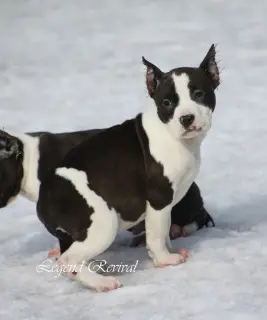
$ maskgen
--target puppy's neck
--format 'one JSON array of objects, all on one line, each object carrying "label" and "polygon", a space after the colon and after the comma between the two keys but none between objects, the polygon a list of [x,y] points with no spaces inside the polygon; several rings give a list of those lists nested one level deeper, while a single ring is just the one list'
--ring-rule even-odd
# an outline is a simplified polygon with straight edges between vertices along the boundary
[{"label": "puppy's neck", "polygon": [[39,137],[33,137],[27,134],[17,134],[13,136],[15,136],[22,142],[23,146],[23,158],[22,162],[23,172],[23,176],[21,182],[21,186],[20,190],[21,194],[30,200],[35,202],[38,200],[39,188],[40,182],[39,184],[38,176],[39,154]]}]

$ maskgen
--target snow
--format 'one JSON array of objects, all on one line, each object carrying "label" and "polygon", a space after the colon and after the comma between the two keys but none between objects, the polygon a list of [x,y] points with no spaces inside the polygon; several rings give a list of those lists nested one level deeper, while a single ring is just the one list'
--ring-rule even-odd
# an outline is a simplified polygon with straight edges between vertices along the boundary
[{"label": "snow", "polygon": [[213,42],[218,44],[218,58],[221,62],[222,83],[217,93],[217,103],[212,130],[203,146],[203,161],[198,181],[208,208],[216,221],[216,228],[203,230],[188,238],[175,241],[177,246],[190,248],[191,256],[185,265],[160,269],[153,268],[144,248],[130,249],[117,242],[102,256],[110,263],[139,263],[135,273],[117,274],[124,287],[111,293],[95,293],[64,277],[56,278],[49,272],[37,273],[36,267],[56,243],[54,238],[48,234],[36,217],[34,204],[21,198],[1,212],[0,237],[0,319],[51,319],[122,319],[237,320],[267,319],[266,295],[267,291],[267,249],[265,245],[267,230],[267,179],[265,139],[267,135],[266,76],[267,72],[266,1],[259,1],[255,4],[248,0],[229,1],[225,0],[158,1],[146,0],[125,1],[53,0],[0,1],[0,112],[2,127],[20,132],[38,130],[62,131],[109,126],[132,116],[143,109],[148,99],[144,83],[144,68],[141,63],[142,54],[165,71],[177,66],[197,66]]}]

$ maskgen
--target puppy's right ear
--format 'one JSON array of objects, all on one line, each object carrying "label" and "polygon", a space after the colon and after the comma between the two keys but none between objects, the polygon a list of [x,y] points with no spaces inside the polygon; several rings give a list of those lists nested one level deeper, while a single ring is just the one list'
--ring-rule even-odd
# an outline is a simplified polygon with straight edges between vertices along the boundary
[{"label": "puppy's right ear", "polygon": [[2,160],[10,157],[18,152],[18,144],[16,138],[11,136],[4,131],[0,131],[0,160]]},{"label": "puppy's right ear", "polygon": [[145,66],[147,67],[146,78],[146,83],[148,92],[151,98],[153,98],[157,87],[164,74],[160,69],[150,62],[143,57],[142,56],[142,61]]},{"label": "puppy's right ear", "polygon": [[215,57],[216,57],[216,53],[215,46],[213,43],[205,57],[201,63],[199,67],[203,69],[211,80],[213,84],[213,88],[215,89],[219,86],[220,82],[220,75],[219,70]]}]

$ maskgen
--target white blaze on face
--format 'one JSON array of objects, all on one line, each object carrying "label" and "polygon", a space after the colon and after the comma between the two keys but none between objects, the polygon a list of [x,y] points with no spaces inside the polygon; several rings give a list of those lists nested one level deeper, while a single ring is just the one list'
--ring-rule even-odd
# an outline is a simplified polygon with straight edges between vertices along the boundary
[{"label": "white blaze on face", "polygon": [[[186,138],[190,138],[198,135],[200,132],[196,131],[201,129],[201,132],[204,133],[208,131],[211,127],[212,111],[209,107],[196,103],[195,101],[191,99],[190,93],[188,85],[190,80],[187,74],[184,73],[180,75],[173,74],[172,77],[174,82],[176,93],[178,94],[179,100],[178,105],[175,109],[173,117],[168,123],[169,130],[173,133],[177,139],[183,136]],[[195,119],[191,127],[195,127],[197,130],[186,134],[186,130],[182,125],[180,121],[181,116],[185,116],[190,114],[194,114]]]}]

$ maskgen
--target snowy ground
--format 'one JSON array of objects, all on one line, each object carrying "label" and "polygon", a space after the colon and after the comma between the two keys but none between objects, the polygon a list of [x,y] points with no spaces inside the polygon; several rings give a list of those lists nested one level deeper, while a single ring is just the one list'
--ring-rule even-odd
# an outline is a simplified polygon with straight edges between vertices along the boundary
[{"label": "snowy ground", "polygon": [[238,320],[267,319],[266,297],[267,293],[267,208],[267,150],[266,145],[267,133],[266,76],[267,72],[266,1],[258,1],[256,5],[249,0],[154,1],[140,0],[131,1],[45,0],[2,0],[0,4],[0,105],[1,127],[19,131],[47,130],[58,131],[109,126],[132,116],[143,109],[148,99],[144,83],[144,68],[141,63],[141,55],[145,56],[164,70],[184,65],[197,66],[213,42],[217,43],[221,62],[223,82],[217,94],[217,104],[212,131],[205,142],[203,150],[203,163],[198,180],[207,206],[218,224],[216,228],[202,231],[187,239],[176,241],[178,245],[190,248],[192,256],[183,266],[154,270],[144,248],[130,249],[115,245],[103,256],[110,262],[139,263],[136,273],[117,275],[125,287],[110,293],[96,294],[63,277],[56,278],[50,273],[37,273],[35,269],[55,242],[36,218],[34,205],[21,198],[1,213],[0,240],[0,319],[16,319],[120,319]]}]

